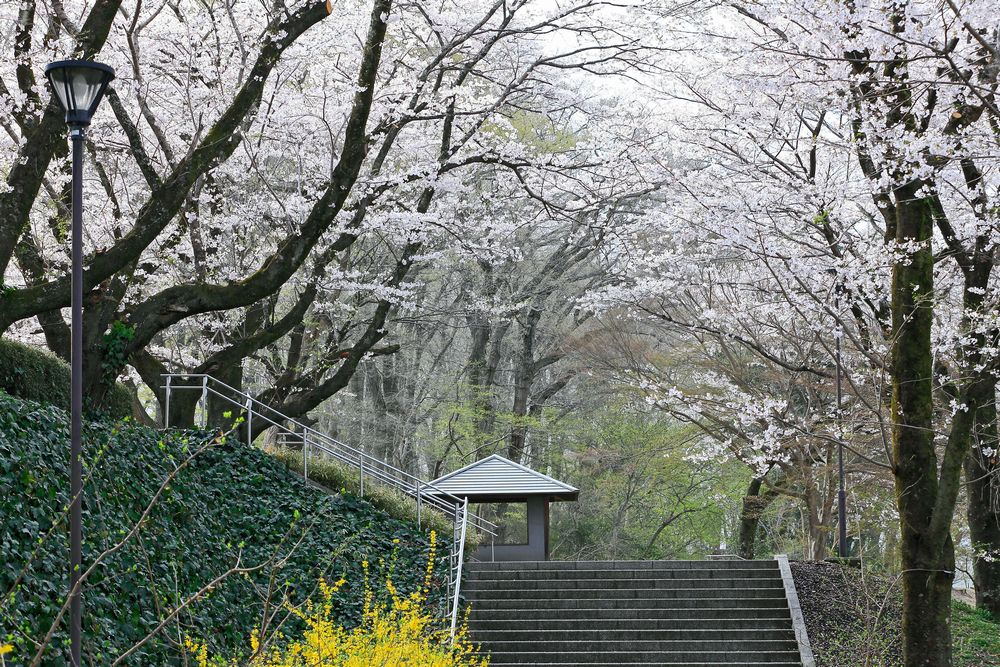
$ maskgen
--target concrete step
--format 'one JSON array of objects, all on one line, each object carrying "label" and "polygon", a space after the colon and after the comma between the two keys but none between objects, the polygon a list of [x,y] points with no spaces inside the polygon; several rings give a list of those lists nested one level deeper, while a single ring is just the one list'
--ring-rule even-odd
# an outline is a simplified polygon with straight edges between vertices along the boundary
[{"label": "concrete step", "polygon": [[[588,663],[588,667],[726,667],[801,667],[801,662],[770,662],[766,663],[756,662],[746,662],[742,660],[738,662],[637,662],[596,662]],[[575,662],[530,662],[531,667],[579,667],[579,663]],[[490,665],[510,665],[521,665],[526,663],[500,663],[491,661]]]},{"label": "concrete step", "polygon": [[691,663],[703,665],[725,665],[746,663],[748,658],[753,660],[752,665],[771,665],[775,663],[790,664],[800,667],[798,651],[775,651],[759,650],[750,655],[744,650],[724,651],[648,651],[624,646],[621,650],[593,651],[566,651],[548,655],[538,647],[529,647],[522,651],[495,650],[491,652],[490,663],[494,667],[502,665],[534,665],[551,663],[556,660],[575,665],[610,664],[618,665],[629,662],[650,666],[674,665]]},{"label": "concrete step", "polygon": [[519,597],[505,599],[477,599],[472,601],[473,609],[485,610],[490,609],[539,609],[558,610],[592,608],[615,609],[619,610],[632,608],[659,609],[673,608],[695,610],[714,608],[768,608],[787,609],[787,600],[783,597],[760,597],[694,598],[689,597],[673,598],[561,598],[526,599]]},{"label": "concrete step", "polygon": [[[783,588],[770,587],[752,588],[703,588],[699,589],[677,588],[612,588],[595,587],[591,588],[530,588],[490,589],[465,592],[467,597],[473,604],[493,600],[544,600],[551,599],[572,600],[595,599],[603,600],[626,599],[695,599],[699,600],[721,598],[772,598],[783,592]],[[598,582],[591,582],[596,587]]]},{"label": "concrete step", "polygon": [[504,607],[484,607],[473,604],[469,618],[477,623],[487,620],[502,621],[535,621],[539,619],[554,622],[573,623],[588,620],[633,622],[652,620],[670,622],[706,619],[718,622],[725,620],[763,620],[778,619],[790,624],[790,614],[783,598],[781,605],[772,607],[746,606],[737,607],[725,606],[714,607],[689,605],[684,607],[644,607],[640,606],[610,607],[563,607],[554,615],[551,608],[543,607],[526,608],[504,603]]},{"label": "concrete step", "polygon": [[775,560],[745,561],[690,560],[691,561],[541,561],[501,562],[472,562],[468,564],[469,572],[541,570],[702,570],[706,569],[717,570],[730,570],[734,568],[747,569],[779,570]]},{"label": "concrete step", "polygon": [[708,653],[752,653],[756,659],[760,653],[781,653],[798,650],[794,640],[762,640],[744,639],[734,640],[708,639],[696,640],[692,639],[680,641],[653,639],[630,640],[564,639],[537,639],[533,640],[513,640],[482,645],[491,647],[496,652],[526,652],[564,654],[568,652],[590,652],[599,654],[627,650],[644,653],[659,652]]},{"label": "concrete step", "polygon": [[472,563],[463,592],[471,605],[469,636],[494,667],[654,667],[801,667],[798,647],[779,567],[776,561],[602,561],[552,562]]},{"label": "concrete step", "polygon": [[611,579],[591,578],[535,579],[531,580],[503,579],[471,580],[463,584],[463,592],[473,596],[473,592],[508,589],[529,590],[539,589],[550,590],[587,589],[595,588],[610,589],[634,589],[651,588],[691,590],[696,589],[721,588],[733,589],[754,588],[784,589],[781,577],[775,577],[747,579],[714,577],[715,578],[670,578],[666,579],[652,578],[615,578]]},{"label": "concrete step", "polygon": [[[734,610],[733,618],[711,617],[704,612],[691,619],[691,610],[685,609],[683,618],[664,618],[662,613],[659,618],[621,618],[620,610],[599,610],[608,612],[607,618],[550,619],[547,615],[526,616],[510,613],[510,618],[504,619],[478,616],[475,620],[475,632],[481,632],[529,629],[533,632],[546,631],[582,631],[627,630],[644,631],[702,629],[711,627],[715,631],[767,631],[771,630],[790,631],[790,622],[788,614],[774,617],[758,617],[748,618],[747,610]],[[509,612],[493,612],[498,616]],[[759,610],[767,614],[773,610]],[[669,610],[653,610],[659,612]]]},{"label": "concrete step", "polygon": [[592,641],[638,643],[644,641],[669,642],[720,641],[731,642],[743,641],[795,642],[795,634],[791,627],[779,629],[723,629],[716,627],[687,628],[683,629],[607,628],[542,629],[526,623],[523,628],[499,630],[477,627],[469,633],[474,642],[495,645],[507,645],[511,642],[577,642],[582,645]]},{"label": "concrete step", "polygon": [[495,580],[558,580],[565,579],[598,578],[603,580],[640,578],[673,579],[711,579],[715,578],[764,579],[780,578],[780,572],[775,568],[741,568],[726,569],[711,568],[699,569],[692,568],[664,569],[581,569],[509,569],[479,570],[473,569],[467,572],[467,581],[472,582]]}]

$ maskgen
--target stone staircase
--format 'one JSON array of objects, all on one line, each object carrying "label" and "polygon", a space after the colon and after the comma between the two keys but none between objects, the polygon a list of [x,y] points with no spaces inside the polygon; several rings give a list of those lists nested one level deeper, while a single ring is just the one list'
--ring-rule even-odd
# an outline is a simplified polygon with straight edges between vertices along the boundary
[{"label": "stone staircase", "polygon": [[776,561],[552,561],[536,562],[470,563],[463,592],[471,605],[469,624],[471,640],[491,655],[491,666],[587,667],[657,666],[684,667],[803,667],[779,566]]}]

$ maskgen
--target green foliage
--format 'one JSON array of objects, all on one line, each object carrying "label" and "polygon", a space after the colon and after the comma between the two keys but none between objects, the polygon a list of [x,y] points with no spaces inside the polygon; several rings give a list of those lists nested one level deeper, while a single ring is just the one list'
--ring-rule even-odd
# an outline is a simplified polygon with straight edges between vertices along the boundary
[{"label": "green foliage", "polygon": [[[126,422],[88,421],[85,425],[85,475],[90,476],[84,495],[84,566],[127,534],[171,472],[181,467],[134,538],[97,569],[84,590],[86,663],[106,665],[142,638],[183,601],[236,564],[261,569],[225,578],[126,661],[128,665],[180,665],[184,634],[207,639],[213,652],[237,656],[252,629],[260,623],[264,596],[279,610],[275,622],[284,621],[283,596],[296,604],[312,594],[320,577],[348,580],[332,604],[335,619],[350,626],[362,618],[362,560],[370,560],[373,576],[382,577],[388,565],[380,561],[398,548],[394,579],[405,592],[418,588],[429,544],[428,535],[354,497],[326,494],[305,485],[279,461],[236,440],[202,432],[160,432]],[[0,593],[0,643],[11,641],[15,665],[41,639],[65,598],[67,538],[62,513],[68,501],[68,430],[65,412],[50,406],[0,395]],[[66,633],[59,629],[45,665],[65,665]],[[435,591],[442,581],[444,564],[435,574]],[[282,629],[296,633],[294,619]],[[207,442],[208,448],[184,463]]]},{"label": "green foliage", "polygon": [[988,667],[1000,665],[1000,621],[992,616],[988,611],[976,609],[957,601],[952,604],[952,625],[955,667]]},{"label": "green foliage", "polygon": [[[886,614],[880,609],[855,609],[856,623],[850,628],[842,628],[826,637],[818,657],[820,666],[853,667],[903,667],[898,645],[900,639],[899,616],[896,608],[900,602],[896,599],[891,613]],[[1000,624],[986,610],[978,610],[956,600],[952,605],[953,667],[994,667],[1000,664]]]},{"label": "green foliage", "polygon": [[[0,338],[0,389],[13,396],[28,400],[44,402],[68,409],[70,398],[70,367],[62,360],[50,353],[8,339]],[[131,416],[131,397],[128,389],[119,384],[113,384],[102,412],[114,418]]]},{"label": "green foliage", "polygon": [[817,227],[825,227],[829,225],[830,210],[822,210],[815,215],[812,221],[812,224]]},{"label": "green foliage", "polygon": [[102,364],[103,378],[106,385],[111,386],[117,379],[128,360],[128,346],[134,338],[135,326],[126,324],[116,319],[104,337],[105,350]]},{"label": "green foliage", "polygon": [[544,114],[527,111],[516,111],[505,119],[509,126],[489,121],[483,124],[483,132],[488,135],[492,134],[502,137],[511,135],[537,154],[558,153],[569,151],[576,147],[579,137],[575,132],[566,128],[557,126],[553,120]]},{"label": "green foliage", "polygon": [[[422,434],[423,439],[429,442],[442,441],[447,438],[461,444],[464,449],[478,450],[497,439],[494,430],[499,433],[510,426],[509,422],[513,417],[507,413],[495,410],[490,406],[496,399],[493,393],[465,383],[459,383],[456,388],[459,400],[443,402],[438,408],[433,422],[438,429],[446,428],[447,432],[441,431]],[[484,431],[484,425],[488,423],[493,427]]]},{"label": "green foliage", "polygon": [[899,618],[881,616],[873,611],[867,615],[858,617],[853,627],[829,633],[820,652],[822,665],[841,667],[902,667],[899,658],[899,643],[900,637]]},{"label": "green foliage", "polygon": [[731,522],[728,517],[739,511],[734,499],[742,497],[746,472],[738,465],[691,461],[687,458],[691,429],[654,412],[612,406],[573,423],[575,450],[570,454],[575,468],[561,479],[585,488],[578,503],[560,503],[553,505],[553,531],[561,537],[554,557],[565,558],[581,557],[603,559],[634,558],[640,559],[699,558],[714,551]]}]

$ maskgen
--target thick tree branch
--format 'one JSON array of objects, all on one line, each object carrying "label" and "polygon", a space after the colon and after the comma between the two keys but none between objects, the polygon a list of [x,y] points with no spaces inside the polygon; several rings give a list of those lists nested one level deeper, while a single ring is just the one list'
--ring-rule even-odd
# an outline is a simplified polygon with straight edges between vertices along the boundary
[{"label": "thick tree branch", "polygon": [[[84,289],[88,291],[136,259],[158,236],[182,207],[191,189],[201,176],[232,154],[243,139],[242,129],[249,118],[253,117],[259,107],[267,80],[282,55],[305,31],[328,16],[330,7],[326,1],[305,5],[293,14],[274,19],[269,26],[257,59],[248,77],[230,104],[195,149],[184,158],[151,196],[139,212],[134,228],[111,248],[93,255],[84,274]],[[0,332],[14,322],[44,311],[66,306],[69,301],[69,275],[50,282],[17,290],[3,297],[3,308],[0,314]],[[24,220],[37,192],[37,184],[33,190],[17,189],[0,196],[0,267],[7,265],[3,253],[6,233],[9,229],[8,216],[13,215],[4,204],[4,198],[15,196],[11,206],[21,206]],[[22,146],[29,147],[34,143],[30,138]],[[53,111],[51,104],[47,116]]]},{"label": "thick tree branch", "polygon": [[314,205],[298,234],[288,239],[247,279],[226,285],[185,284],[173,286],[164,290],[131,309],[128,319],[136,324],[136,332],[129,351],[138,350],[149,342],[153,336],[175,323],[196,314],[245,306],[274,293],[296,272],[341,210],[358,176],[366,154],[367,138],[366,127],[372,104],[391,0],[375,0],[355,95],[345,132],[343,150],[324,193]]},{"label": "thick tree branch", "polygon": [[[39,122],[29,128],[11,165],[6,181],[7,189],[0,194],[0,277],[5,273],[16,244],[27,224],[29,213],[37,195],[48,166],[59,147],[65,145],[64,113],[52,97]],[[84,59],[93,59],[104,45],[122,0],[96,0],[77,38],[73,57]],[[29,75],[19,70],[19,80]],[[0,319],[0,332],[5,327]],[[66,298],[68,303],[69,292],[67,287]],[[39,312],[53,308],[43,308]]]}]

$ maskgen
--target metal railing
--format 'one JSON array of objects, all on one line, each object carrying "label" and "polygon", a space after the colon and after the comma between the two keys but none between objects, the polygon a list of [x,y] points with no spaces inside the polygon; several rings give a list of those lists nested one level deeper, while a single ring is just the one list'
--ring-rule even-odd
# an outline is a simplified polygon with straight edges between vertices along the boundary
[{"label": "metal railing", "polygon": [[458,546],[457,550],[453,550],[449,562],[449,582],[454,581],[455,591],[449,591],[449,599],[455,601],[451,604],[450,637],[453,644],[455,639],[458,614],[461,597],[460,593],[464,560],[464,548],[469,515],[468,506],[468,498],[464,498],[462,510],[462,520],[454,522],[455,532],[452,543]]},{"label": "metal railing", "polygon": [[725,553],[719,554],[706,554],[705,557],[706,560],[739,560],[741,561],[748,560],[737,554],[731,554]]},{"label": "metal railing", "polygon": [[211,395],[240,410],[233,418],[244,415],[247,433],[275,428],[277,441],[284,446],[301,446],[303,454],[303,478],[309,482],[309,457],[324,456],[359,471],[359,495],[364,496],[366,479],[403,493],[415,500],[418,526],[422,525],[422,517],[425,506],[442,514],[453,522],[452,542],[447,556],[449,613],[452,639],[454,640],[460,598],[464,546],[470,524],[478,531],[495,537],[497,533],[496,524],[468,511],[468,498],[459,498],[420,478],[287,416],[247,394],[207,374],[163,374],[164,384],[159,388],[164,391],[163,428],[169,428],[171,394],[176,391],[199,391],[204,427],[208,414],[208,400]]}]

